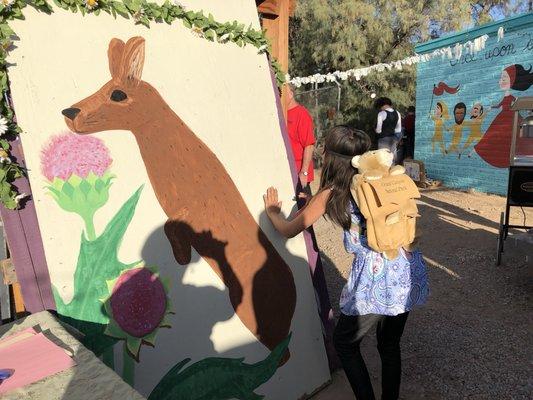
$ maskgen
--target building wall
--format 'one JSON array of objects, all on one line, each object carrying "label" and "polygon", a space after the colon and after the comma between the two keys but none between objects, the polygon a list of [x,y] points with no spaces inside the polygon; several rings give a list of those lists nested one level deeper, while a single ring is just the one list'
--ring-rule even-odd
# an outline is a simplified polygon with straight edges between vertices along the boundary
[{"label": "building wall", "polygon": [[[471,188],[485,192],[504,194],[507,188],[509,151],[512,128],[512,113],[508,108],[513,97],[533,96],[533,13],[499,22],[477,29],[446,37],[418,46],[416,50],[422,54],[446,46],[454,46],[485,34],[489,35],[485,48],[475,54],[463,54],[460,59],[438,58],[418,65],[416,104],[416,146],[415,157],[425,162],[427,173],[430,178],[441,180],[446,186],[464,189]],[[466,107],[464,122],[457,124],[453,110],[457,106],[460,120],[461,102]],[[497,31],[501,25],[505,30],[504,38],[498,42]],[[513,80],[514,86],[507,92],[505,88],[507,78]],[[448,119],[445,111],[439,118],[438,103],[448,110]],[[481,105],[484,112],[476,118],[472,116]],[[515,74],[514,80],[509,76]],[[509,72],[503,73],[507,67]]]}]

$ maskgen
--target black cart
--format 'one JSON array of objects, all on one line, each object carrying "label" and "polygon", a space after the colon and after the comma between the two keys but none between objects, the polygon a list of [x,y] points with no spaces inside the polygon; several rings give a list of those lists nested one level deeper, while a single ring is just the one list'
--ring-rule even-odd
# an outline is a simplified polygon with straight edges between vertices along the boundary
[{"label": "black cart", "polygon": [[533,226],[519,225],[509,225],[509,216],[511,207],[533,207],[533,96],[517,98],[510,108],[515,112],[514,117],[511,147],[510,152],[510,163],[507,196],[505,211],[501,213],[497,249],[496,265],[500,265],[504,248],[504,244],[510,228],[526,229],[533,229]]}]

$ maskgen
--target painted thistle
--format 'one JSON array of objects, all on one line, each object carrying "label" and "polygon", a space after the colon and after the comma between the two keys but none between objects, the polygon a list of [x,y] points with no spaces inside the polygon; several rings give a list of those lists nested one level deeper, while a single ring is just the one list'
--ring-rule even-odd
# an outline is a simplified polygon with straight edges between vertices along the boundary
[{"label": "painted thistle", "polygon": [[124,339],[129,352],[137,361],[141,344],[145,343],[154,346],[158,327],[171,327],[165,319],[166,314],[170,314],[170,301],[167,296],[168,288],[168,282],[160,276],[154,267],[149,268],[142,265],[125,271],[116,279],[108,282],[108,287],[111,294],[109,298],[103,299],[107,313],[110,317],[110,321],[104,333],[115,338]]},{"label": "painted thistle", "polygon": [[94,240],[96,237],[93,224],[94,213],[106,203],[109,197],[109,190],[114,176],[108,170],[112,162],[107,148],[102,140],[92,136],[81,136],[68,132],[53,137],[41,153],[41,171],[51,184],[47,188],[60,207],[66,211],[75,213],[81,216],[85,223],[88,240]]}]

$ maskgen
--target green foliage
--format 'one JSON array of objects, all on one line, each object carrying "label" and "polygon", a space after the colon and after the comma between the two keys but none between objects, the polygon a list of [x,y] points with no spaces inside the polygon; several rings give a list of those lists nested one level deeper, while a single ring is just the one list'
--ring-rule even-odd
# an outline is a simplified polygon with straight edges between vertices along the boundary
[{"label": "green foliage", "polygon": [[[399,60],[414,54],[414,47],[416,43],[428,40],[449,32],[462,29],[485,22],[497,14],[501,17],[515,13],[522,1],[504,1],[474,2],[460,0],[298,0],[295,16],[291,19],[290,32],[290,66],[289,71],[291,76],[304,76],[362,67]],[[415,66],[405,66],[402,71],[396,70],[372,73],[358,81],[351,79],[342,84],[341,120],[373,133],[376,113],[373,109],[373,101],[370,97],[371,93],[376,93],[377,97],[384,96],[390,97],[401,112],[415,103]],[[304,86],[308,91],[311,86]]]},{"label": "green foliage", "polygon": [[[202,11],[195,11],[187,10],[179,4],[173,4],[167,0],[161,5],[143,0],[52,0],[57,7],[76,13],[79,11],[83,16],[88,13],[99,15],[102,11],[115,17],[119,16],[127,19],[132,18],[135,23],[149,27],[151,22],[172,24],[175,20],[181,20],[185,27],[193,30],[197,35],[211,41],[216,41],[220,43],[232,42],[241,47],[251,45],[257,48],[261,52],[267,52],[270,45],[263,31],[257,30],[236,21],[228,22],[217,22],[211,14],[206,16]],[[21,10],[28,5],[44,13],[50,14],[54,11],[48,0],[14,0],[10,5],[0,2],[0,90],[2,94],[0,101],[0,114],[8,120],[8,130],[4,137],[15,137],[22,131],[13,120],[14,113],[7,99],[9,88],[6,66],[6,53],[12,43],[11,39],[15,34],[8,24],[13,19],[25,19]],[[10,163],[0,162],[0,202],[9,209],[15,209],[19,206],[16,197],[19,193],[13,183],[16,178],[23,176],[24,170],[20,165],[14,162]],[[284,81],[284,75],[276,61],[272,59],[272,67],[276,74],[278,85],[282,85]],[[11,151],[9,143],[6,139],[0,139],[0,147],[7,152]]]}]

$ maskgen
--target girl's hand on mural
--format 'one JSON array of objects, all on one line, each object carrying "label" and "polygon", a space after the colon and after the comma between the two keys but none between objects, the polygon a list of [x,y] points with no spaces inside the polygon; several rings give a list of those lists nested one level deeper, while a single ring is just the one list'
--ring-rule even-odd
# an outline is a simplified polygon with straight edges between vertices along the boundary
[{"label": "girl's hand on mural", "polygon": [[281,209],[282,203],[278,199],[278,193],[277,188],[271,187],[267,189],[267,193],[263,195],[264,202],[265,206],[265,210],[268,215],[281,214]]}]

